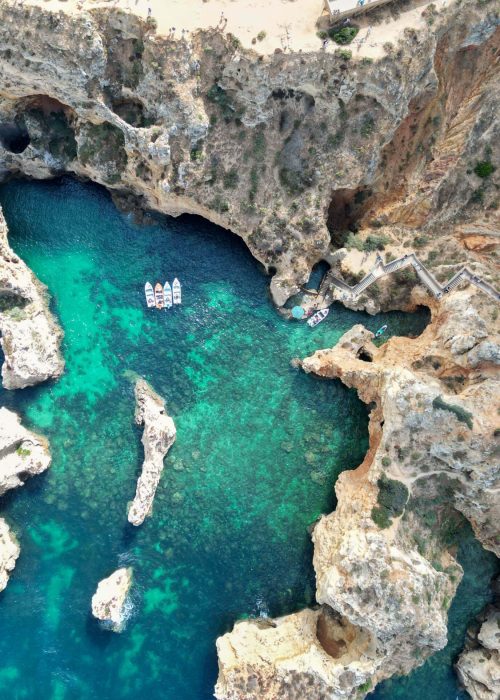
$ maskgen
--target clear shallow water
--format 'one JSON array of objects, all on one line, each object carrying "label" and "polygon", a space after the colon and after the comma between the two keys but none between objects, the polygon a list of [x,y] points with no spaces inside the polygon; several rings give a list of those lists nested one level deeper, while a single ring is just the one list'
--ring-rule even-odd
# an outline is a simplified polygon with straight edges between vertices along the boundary
[{"label": "clear shallow water", "polygon": [[[362,321],[374,331],[385,321],[393,334],[417,333],[425,326],[426,315],[387,314],[374,318],[337,308],[316,330],[280,319],[267,299],[267,281],[239,239],[198,218],[162,219],[154,226],[137,227],[117,211],[103,189],[66,180],[48,183],[13,182],[0,187],[0,198],[9,225],[11,244],[49,287],[55,311],[65,331],[66,374],[56,383],[12,393],[0,390],[0,402],[20,412],[27,424],[49,436],[53,457],[52,469],[0,501],[1,510],[18,533],[23,551],[6,591],[0,595],[0,697],[9,699],[116,700],[147,697],[151,700],[204,700],[211,697],[216,675],[215,638],[241,616],[266,612],[275,615],[293,611],[313,601],[314,583],[307,526],[320,514],[335,507],[332,485],[340,471],[358,465],[367,448],[367,411],[355,395],[337,382],[321,381],[290,368],[289,359],[332,344],[353,324]],[[153,517],[137,530],[126,524],[127,502],[132,499],[142,458],[139,430],[133,424],[134,402],[130,372],[144,376],[165,399],[178,428],[177,441],[169,454],[155,501]],[[99,580],[124,563],[135,568],[134,607],[125,632],[118,636],[101,630],[89,614],[90,599]],[[493,570],[492,559],[470,541],[464,550],[474,584],[458,602],[455,626],[461,643],[465,622],[488,598],[485,581]],[[422,682],[435,684],[437,695],[426,689],[426,698],[455,698],[455,684],[446,658],[425,667],[424,681],[416,676],[384,686],[380,698],[416,697]],[[142,284],[177,277],[183,282],[184,306],[169,312],[145,310]]]}]

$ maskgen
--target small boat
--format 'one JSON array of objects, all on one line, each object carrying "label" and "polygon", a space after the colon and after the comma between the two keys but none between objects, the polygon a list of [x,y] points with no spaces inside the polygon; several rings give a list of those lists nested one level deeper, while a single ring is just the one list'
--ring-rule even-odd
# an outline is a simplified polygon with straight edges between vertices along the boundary
[{"label": "small boat", "polygon": [[375,337],[380,337],[386,331],[388,327],[387,324],[384,324],[383,326],[376,331]]},{"label": "small boat", "polygon": [[181,304],[181,286],[179,280],[175,278],[172,285],[173,293],[173,304]]},{"label": "small boat", "polygon": [[150,308],[155,306],[155,297],[152,285],[148,282],[145,285],[145,295],[146,299],[147,307]]},{"label": "small boat", "polygon": [[154,288],[155,304],[157,309],[162,309],[164,306],[164,297],[163,286],[159,283],[157,283]]},{"label": "small boat", "polygon": [[329,308],[325,308],[318,311],[312,316],[307,320],[307,324],[311,327],[315,327],[317,325],[327,317],[329,313]]},{"label": "small boat", "polygon": [[172,306],[172,290],[171,286],[168,281],[166,281],[163,289],[164,293],[164,303],[166,308],[171,308]]}]

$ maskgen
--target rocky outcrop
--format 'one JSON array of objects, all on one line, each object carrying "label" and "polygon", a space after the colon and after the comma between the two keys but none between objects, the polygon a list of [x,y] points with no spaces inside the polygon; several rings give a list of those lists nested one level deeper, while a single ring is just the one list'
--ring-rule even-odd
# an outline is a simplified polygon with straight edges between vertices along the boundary
[{"label": "rocky outcrop", "polygon": [[332,260],[336,248],[347,242],[347,232],[361,229],[359,244],[368,248],[367,234],[400,247],[418,231],[420,252],[443,248],[444,253],[433,257],[433,266],[460,263],[460,253],[491,271],[491,262],[478,249],[466,248],[453,233],[457,216],[485,225],[497,196],[495,184],[499,169],[482,178],[473,169],[478,162],[496,160],[499,140],[495,125],[499,76],[492,59],[498,43],[497,18],[487,5],[467,1],[433,14],[432,23],[416,32],[409,28],[398,45],[388,45],[381,61],[349,59],[346,54],[320,51],[304,54],[279,51],[266,56],[243,48],[234,36],[206,26],[182,38],[155,34],[154,24],[117,9],[96,8],[78,12],[61,4],[58,12],[32,2],[21,5],[9,0],[0,9],[0,174],[23,173],[31,177],[49,177],[65,171],[85,176],[112,189],[134,195],[141,206],[176,215],[186,212],[198,214],[237,233],[274,277],[270,288],[279,306],[308,279],[312,266],[321,259]]},{"label": "rocky outcrop", "polygon": [[[50,466],[51,460],[48,443],[46,439],[28,430],[21,425],[19,416],[3,407],[0,407],[0,497],[9,490],[23,485],[26,478],[39,474],[44,471]],[[19,545],[5,520],[0,517],[0,591],[4,589],[7,584],[9,573],[13,570],[20,551]]]},{"label": "rocky outcrop", "polygon": [[108,629],[117,632],[121,632],[126,619],[127,598],[132,584],[132,568],[120,568],[114,572],[108,577],[99,582],[96,592],[92,598],[92,613],[94,617],[103,622]]},{"label": "rocky outcrop", "polygon": [[16,538],[11,531],[8,525],[4,519],[0,517],[0,592],[6,587],[9,577],[10,572],[14,569],[16,561],[20,552],[20,548]]},{"label": "rocky outcrop", "polygon": [[4,354],[4,362],[2,368],[3,386],[8,389],[24,388],[61,375],[64,365],[60,351],[61,331],[48,308],[48,296],[45,288],[24,263],[13,251],[8,244],[6,223],[0,208],[0,344]]},{"label": "rocky outcrop", "polygon": [[39,474],[44,471],[50,466],[51,460],[48,444],[46,439],[28,430],[21,424],[19,416],[1,406],[0,411],[0,496],[10,489],[22,486],[25,479],[31,476]]},{"label": "rocky outcrop", "polygon": [[147,516],[151,514],[154,497],[163,469],[163,459],[176,439],[176,430],[173,419],[167,415],[164,402],[145,380],[139,378],[135,385],[135,399],[136,403],[135,422],[144,426],[142,440],[145,455],[141,474],[138,480],[135,497],[128,511],[128,519],[130,523],[137,526],[141,524]]},{"label": "rocky outcrop", "polygon": [[500,611],[498,591],[500,584],[500,578],[495,583],[497,590],[496,600],[494,604],[487,607],[480,616],[480,626],[468,631],[468,636],[465,649],[457,660],[456,668],[459,678],[473,700],[495,700],[500,697]]},{"label": "rocky outcrop", "polygon": [[313,533],[318,602],[338,623],[336,641],[342,652],[318,655],[321,636],[308,613],[301,614],[300,630],[294,615],[268,623],[264,631],[253,621],[241,622],[218,642],[220,672],[217,690],[220,700],[269,699],[296,697],[284,690],[295,684],[310,683],[314,691],[311,697],[358,698],[382,679],[410,671],[447,643],[447,611],[463,572],[453,556],[465,515],[483,545],[498,554],[500,541],[498,493],[500,470],[495,454],[499,415],[492,408],[498,400],[498,367],[491,352],[481,355],[479,348],[498,344],[496,315],[492,316],[488,302],[477,292],[455,292],[432,309],[432,322],[418,339],[393,338],[379,349],[373,342],[373,334],[359,324],[346,333],[334,348],[318,351],[301,363],[304,370],[326,378],[340,378],[345,385],[356,389],[361,399],[370,406],[370,446],[364,462],[355,470],[341,473],[335,487],[338,503],[336,511],[319,519]]}]

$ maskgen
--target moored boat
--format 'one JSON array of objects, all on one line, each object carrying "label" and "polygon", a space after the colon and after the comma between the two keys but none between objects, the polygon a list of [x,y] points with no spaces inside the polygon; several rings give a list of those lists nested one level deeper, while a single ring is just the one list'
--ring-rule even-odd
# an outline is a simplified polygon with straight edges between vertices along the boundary
[{"label": "moored boat", "polygon": [[173,304],[181,304],[181,286],[179,280],[175,278],[172,285],[173,293]]},{"label": "moored boat", "polygon": [[146,299],[147,307],[150,308],[155,306],[155,297],[153,289],[151,283],[147,282],[145,285],[145,295]]},{"label": "moored boat", "polygon": [[172,306],[172,289],[170,283],[166,281],[163,289],[164,293],[164,304],[166,308],[171,308]]},{"label": "moored boat", "polygon": [[155,286],[154,290],[155,302],[156,308],[161,309],[164,307],[164,295],[163,288],[162,284],[158,283]]},{"label": "moored boat", "polygon": [[329,313],[329,308],[325,308],[318,311],[312,316],[307,320],[307,324],[311,327],[313,327],[317,325],[327,317]]}]

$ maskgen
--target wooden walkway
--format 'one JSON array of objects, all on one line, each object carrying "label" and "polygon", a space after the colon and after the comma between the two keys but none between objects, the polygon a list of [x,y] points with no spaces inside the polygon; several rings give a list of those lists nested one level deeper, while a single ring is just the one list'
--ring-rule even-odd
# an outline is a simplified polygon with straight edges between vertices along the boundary
[{"label": "wooden walkway", "polygon": [[342,291],[344,299],[355,299],[380,278],[384,276],[405,268],[412,266],[423,285],[438,299],[455,289],[462,281],[466,281],[474,285],[496,301],[500,301],[500,294],[492,285],[478,277],[465,267],[454,275],[442,286],[434,276],[412,252],[385,265],[379,254],[374,268],[360,282],[351,287],[344,281],[328,273],[324,281]]}]

